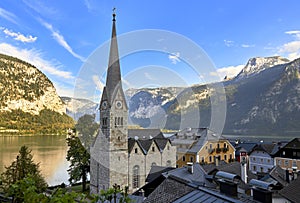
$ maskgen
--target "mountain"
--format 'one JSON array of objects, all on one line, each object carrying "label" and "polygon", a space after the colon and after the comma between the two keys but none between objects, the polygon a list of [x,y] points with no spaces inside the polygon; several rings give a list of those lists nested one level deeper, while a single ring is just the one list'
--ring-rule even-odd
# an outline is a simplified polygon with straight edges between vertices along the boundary
[{"label": "mountain", "polygon": [[66,104],[66,113],[75,120],[77,121],[80,117],[86,114],[93,114],[97,113],[98,104],[86,99],[75,98],[67,97],[61,97],[62,101]]},{"label": "mountain", "polygon": [[44,74],[31,64],[16,58],[2,54],[0,54],[0,128],[1,132],[29,132],[33,133],[37,132],[41,133],[62,131],[65,128],[74,126],[73,120],[66,115],[66,109],[65,105],[58,95],[52,83]]},{"label": "mountain", "polygon": [[[264,57],[251,58],[240,73],[234,79],[222,82],[226,93],[226,107],[227,106],[225,127],[223,132],[227,134],[269,135],[295,134],[300,131],[299,122],[300,124],[300,87],[299,78],[300,59],[292,61],[278,56],[262,58]],[[161,126],[168,129],[178,129],[182,127],[182,123],[186,126],[195,124],[192,116],[199,115],[200,121],[199,126],[209,126],[211,115],[211,102],[212,95],[220,95],[213,87],[221,84],[220,82],[214,84],[200,85],[184,88],[174,88],[177,90],[172,92],[172,88],[156,88],[136,90],[127,90],[126,95],[128,96],[130,121],[134,124],[138,124],[144,127],[148,127]],[[221,96],[217,98],[225,101]]]}]

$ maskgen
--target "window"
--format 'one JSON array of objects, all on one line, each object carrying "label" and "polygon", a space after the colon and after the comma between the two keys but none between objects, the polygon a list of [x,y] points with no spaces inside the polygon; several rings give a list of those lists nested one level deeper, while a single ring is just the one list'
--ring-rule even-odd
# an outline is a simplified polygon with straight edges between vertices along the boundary
[{"label": "window", "polygon": [[218,148],[220,148],[220,144],[218,142],[217,147]]},{"label": "window", "polygon": [[263,163],[263,159],[261,157],[261,163]]},{"label": "window", "polygon": [[185,161],[185,156],[183,156],[182,159],[182,161]]},{"label": "window", "polygon": [[287,167],[288,167],[289,163],[289,160],[285,160],[284,162],[284,166]]},{"label": "window", "polygon": [[284,156],[285,155],[285,151],[282,151],[282,155]]},{"label": "window", "polygon": [[256,166],[254,165],[253,167],[253,171],[256,171]]},{"label": "window", "polygon": [[201,158],[201,162],[204,163],[204,157],[202,156]]},{"label": "window", "polygon": [[224,155],[224,159],[226,162],[227,158],[227,155],[225,153]]},{"label": "window", "polygon": [[139,176],[140,170],[138,165],[135,165],[133,168],[133,177],[132,182],[133,188],[139,188],[140,182],[140,178]]},{"label": "window", "polygon": [[256,159],[257,158],[253,157],[252,160],[255,161]]},{"label": "window", "polygon": [[121,126],[123,126],[123,117],[121,117]]},{"label": "window", "polygon": [[193,157],[191,156],[190,158],[190,162],[193,162]]},{"label": "window", "polygon": [[232,154],[230,154],[230,159],[232,162]]},{"label": "window", "polygon": [[135,148],[135,153],[138,153],[138,148]]},{"label": "window", "polygon": [[268,159],[267,162],[270,163],[270,159]]},{"label": "window", "polygon": [[210,149],[212,149],[212,144],[210,144]]},{"label": "window", "polygon": [[169,167],[173,166],[171,165],[171,161],[169,159],[166,163],[167,168],[168,167]]},{"label": "window", "polygon": [[260,172],[264,172],[263,167],[260,167]]},{"label": "window", "polygon": [[225,148],[227,148],[227,146],[225,142],[223,146]]},{"label": "window", "polygon": [[155,147],[152,147],[152,151],[155,152]]},{"label": "window", "polygon": [[280,166],[282,165],[282,161],[281,160],[277,160],[277,165],[281,165]]},{"label": "window", "polygon": [[297,155],[296,151],[293,151],[293,156],[296,157]]},{"label": "window", "polygon": [[158,165],[154,162],[152,162],[151,166],[155,166]]},{"label": "window", "polygon": [[212,162],[212,156],[209,156],[209,162]]}]

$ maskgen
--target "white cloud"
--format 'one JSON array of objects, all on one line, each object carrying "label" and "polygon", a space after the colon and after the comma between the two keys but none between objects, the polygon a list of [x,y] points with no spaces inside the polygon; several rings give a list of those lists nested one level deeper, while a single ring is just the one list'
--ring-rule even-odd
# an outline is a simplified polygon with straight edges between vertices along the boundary
[{"label": "white cloud", "polygon": [[14,32],[9,30],[5,28],[3,31],[5,34],[9,36],[14,38],[15,40],[27,43],[35,42],[37,39],[37,37],[34,37],[30,35],[28,36],[24,36],[23,34]]},{"label": "white cloud", "polygon": [[44,27],[45,27],[52,33],[52,37],[57,41],[57,43],[67,50],[67,51],[75,57],[79,59],[83,62],[85,61],[85,58],[81,56],[74,52],[72,48],[70,46],[66,41],[63,36],[58,32],[60,31],[55,30],[52,25],[40,19],[40,21]]},{"label": "white cloud", "polygon": [[177,64],[177,62],[180,62],[179,56],[180,58],[180,53],[178,52],[174,53],[168,55],[169,60],[173,63],[171,64]]},{"label": "white cloud", "polygon": [[283,55],[291,60],[293,60],[300,57],[300,31],[296,30],[292,30],[294,31],[288,31],[284,33],[287,34],[291,35],[296,39],[294,40],[284,44],[283,45],[278,47],[278,54],[280,55],[284,54]]},{"label": "white cloud", "polygon": [[256,45],[243,44],[242,43],[241,47],[246,48],[256,47],[254,46]]},{"label": "white cloud", "polygon": [[42,53],[39,51],[32,49],[21,49],[19,48],[6,43],[0,43],[0,51],[1,53],[13,56],[25,61],[35,66],[40,70],[51,75],[66,79],[74,79],[74,77],[71,72],[60,70],[61,64],[57,64],[57,62],[49,61],[43,58]]},{"label": "white cloud", "polygon": [[228,40],[224,40],[225,46],[230,47],[232,47],[234,45],[234,41]]},{"label": "white cloud", "polygon": [[14,14],[5,10],[4,9],[0,8],[0,17],[1,17],[15,24],[17,24],[16,20],[17,18]]},{"label": "white cloud", "polygon": [[238,65],[236,66],[230,66],[217,69],[215,72],[210,72],[210,75],[213,76],[218,77],[222,79],[226,77],[224,76],[227,76],[227,78],[232,78],[236,76],[244,67],[244,65]]}]

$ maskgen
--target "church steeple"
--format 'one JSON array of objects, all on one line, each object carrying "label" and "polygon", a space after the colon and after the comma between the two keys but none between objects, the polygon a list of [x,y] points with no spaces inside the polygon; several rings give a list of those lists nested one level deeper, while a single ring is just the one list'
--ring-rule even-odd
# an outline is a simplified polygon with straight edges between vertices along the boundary
[{"label": "church steeple", "polygon": [[117,38],[116,29],[116,19],[115,8],[113,11],[113,18],[112,33],[111,40],[108,66],[106,82],[106,90],[107,98],[110,105],[112,103],[116,93],[117,93],[118,89],[121,89],[122,92],[121,75],[120,66],[118,48]]}]

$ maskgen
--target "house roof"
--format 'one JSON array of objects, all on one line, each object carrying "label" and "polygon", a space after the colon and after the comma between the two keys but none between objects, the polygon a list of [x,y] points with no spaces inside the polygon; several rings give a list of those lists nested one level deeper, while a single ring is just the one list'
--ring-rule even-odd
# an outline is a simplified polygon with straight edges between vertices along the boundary
[{"label": "house roof", "polygon": [[128,150],[130,154],[133,149],[134,144],[137,143],[139,147],[140,147],[144,154],[147,154],[153,142],[154,142],[157,147],[158,147],[160,151],[163,151],[167,143],[170,142],[169,138],[165,138],[160,129],[129,129],[128,132],[129,137],[128,142]]},{"label": "house roof", "polygon": [[236,155],[239,155],[239,152],[242,151],[246,151],[248,153],[258,144],[256,143],[239,143],[239,144],[234,146],[236,150]]},{"label": "house roof", "polygon": [[206,142],[211,141],[225,140],[227,139],[220,134],[216,133],[211,130],[206,128],[204,131],[203,129],[199,135],[200,138],[192,145],[188,151],[188,152],[193,153],[198,153],[204,145]]},{"label": "house roof", "polygon": [[164,137],[160,129],[128,129],[128,136],[131,138],[142,140],[145,139],[145,140],[149,139],[153,139],[155,137],[160,138]]},{"label": "house roof", "polygon": [[193,167],[193,173],[189,172],[188,167],[190,167],[191,166],[186,166],[169,171],[162,174],[166,177],[170,177],[170,176],[174,178],[179,179],[184,182],[191,184],[200,186],[204,186],[214,188],[215,186],[216,185],[212,183],[206,179],[207,174],[206,172],[199,163],[195,163],[192,167]]},{"label": "house roof", "polygon": [[269,154],[269,155],[273,155],[272,154],[274,151],[273,150],[276,146],[278,144],[274,143],[262,143],[264,144],[259,144],[255,146],[249,154],[250,154],[255,151],[263,151]]},{"label": "house roof", "polygon": [[169,177],[160,184],[147,198],[144,202],[146,203],[161,202],[168,203],[172,202],[190,192],[196,189],[183,183],[173,179],[174,178]]},{"label": "house roof", "polygon": [[176,168],[170,167],[156,166],[152,166],[148,175],[146,179],[146,182],[151,182],[157,178],[161,175],[162,175],[162,173],[175,169]]},{"label": "house roof", "polygon": [[199,202],[203,203],[220,202],[224,203],[241,202],[239,200],[228,197],[227,196],[214,191],[208,190],[202,187],[201,187],[196,190],[194,190],[190,192],[173,202],[174,203],[184,203]]},{"label": "house roof", "polygon": [[300,149],[300,138],[294,138],[294,139],[287,143],[283,148],[289,148],[296,149]]},{"label": "house roof", "polygon": [[279,191],[280,196],[281,195],[290,201],[296,203],[300,202],[300,195],[299,191],[300,185],[300,178],[297,179],[292,182],[287,186],[283,188],[283,189]]},{"label": "house roof", "polygon": [[269,175],[283,186],[287,186],[288,184],[288,182],[286,180],[286,171],[280,167],[278,166],[274,166],[270,172]]}]

